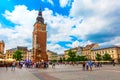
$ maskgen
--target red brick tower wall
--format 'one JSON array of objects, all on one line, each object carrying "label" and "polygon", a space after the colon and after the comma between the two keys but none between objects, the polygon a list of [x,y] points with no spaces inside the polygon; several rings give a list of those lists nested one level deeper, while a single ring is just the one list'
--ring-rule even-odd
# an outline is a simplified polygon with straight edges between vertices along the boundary
[{"label": "red brick tower wall", "polygon": [[[46,50],[46,43],[47,35],[46,28],[46,24],[39,23],[35,23],[34,28],[33,35],[33,53],[34,57],[33,55],[34,62],[40,61],[44,60],[42,61],[48,61],[48,58]],[[36,41],[34,44],[34,39],[35,41],[34,37],[36,34]],[[36,46],[35,48],[34,46],[35,44]]]}]

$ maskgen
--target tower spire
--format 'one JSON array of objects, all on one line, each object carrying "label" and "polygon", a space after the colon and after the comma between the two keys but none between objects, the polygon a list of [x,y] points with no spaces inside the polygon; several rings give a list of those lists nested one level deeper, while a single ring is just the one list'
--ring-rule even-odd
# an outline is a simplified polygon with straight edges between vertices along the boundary
[{"label": "tower spire", "polygon": [[40,10],[38,11],[42,12],[42,6],[40,4]]},{"label": "tower spire", "polygon": [[40,9],[38,15],[38,16],[42,16],[42,6],[40,4]]},{"label": "tower spire", "polygon": [[44,24],[44,18],[42,16],[42,7],[40,5],[40,11],[39,9],[38,15],[36,19],[36,22],[39,22]]}]

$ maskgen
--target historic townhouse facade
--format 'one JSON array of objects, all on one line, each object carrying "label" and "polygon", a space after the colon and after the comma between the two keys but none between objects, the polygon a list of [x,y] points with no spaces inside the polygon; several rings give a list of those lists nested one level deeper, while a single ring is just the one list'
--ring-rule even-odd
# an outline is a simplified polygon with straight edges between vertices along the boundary
[{"label": "historic townhouse facade", "polygon": [[[86,56],[88,59],[92,60],[96,60],[96,54],[99,54],[103,56],[103,55],[107,53],[108,54],[111,56],[112,60],[113,60],[117,63],[120,62],[120,47],[118,46],[113,46],[101,47],[97,44],[90,44],[88,45],[87,45],[81,49],[81,52],[82,56]],[[66,59],[70,56],[68,56],[68,51],[71,50],[77,53],[78,48],[71,48],[73,49],[66,50],[64,54],[64,56]]]},{"label": "historic townhouse facade", "polygon": [[110,47],[105,47],[93,49],[91,52],[91,59],[94,60],[95,60],[96,53],[97,54],[99,54],[103,56],[103,55],[107,53],[108,54],[110,55],[113,60],[117,63],[120,61],[120,47],[116,46],[108,46]]},{"label": "historic townhouse facade", "polygon": [[17,49],[15,48],[10,49],[6,50],[5,58],[6,60],[9,59],[13,59],[13,55]]},{"label": "historic townhouse facade", "polygon": [[28,52],[27,47],[19,46],[16,48],[14,48],[6,50],[6,52],[5,56],[6,60],[9,59],[13,59],[13,54],[18,50],[20,50],[22,53],[23,59],[21,60],[27,60],[28,59],[27,54],[28,56]]},{"label": "historic townhouse facade", "polygon": [[91,59],[92,55],[91,56],[91,51],[95,48],[99,48],[99,45],[97,44],[89,44],[85,46],[82,51],[82,55],[87,57],[87,59]]},{"label": "historic townhouse facade", "polygon": [[75,48],[72,48],[68,50],[66,50],[65,49],[63,58],[68,59],[69,57],[68,53],[69,53],[69,50],[71,50],[72,51],[76,53],[76,55],[80,55],[78,56],[82,55],[82,49],[84,48],[79,46]]},{"label": "historic townhouse facade", "polygon": [[21,60],[27,60],[28,59],[27,56],[28,55],[28,51],[27,47],[22,46],[18,46],[17,49],[18,51],[19,49],[22,53],[23,59]]},{"label": "historic townhouse facade", "polygon": [[27,51],[27,55],[26,59],[29,60],[33,61],[33,54],[31,49]]},{"label": "historic townhouse facade", "polygon": [[48,60],[48,61],[57,60],[58,60],[58,56],[57,53],[53,52],[54,51],[47,50]]}]

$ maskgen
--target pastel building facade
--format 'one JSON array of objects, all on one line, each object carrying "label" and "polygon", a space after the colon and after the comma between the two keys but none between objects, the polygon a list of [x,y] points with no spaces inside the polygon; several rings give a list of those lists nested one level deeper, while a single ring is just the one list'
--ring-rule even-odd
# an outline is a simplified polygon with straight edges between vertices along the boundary
[{"label": "pastel building facade", "polygon": [[48,50],[47,49],[48,61],[57,60],[58,60],[58,54],[52,51]]},{"label": "pastel building facade", "polygon": [[[87,58],[87,59],[96,61],[96,55],[99,54],[103,56],[105,54],[109,54],[111,56],[112,60],[113,60],[117,63],[120,63],[120,47],[118,46],[112,46],[102,47],[95,43],[96,44],[89,44],[84,47],[82,47],[80,51],[81,51],[81,55],[84,56],[88,57]],[[65,51],[64,56],[66,60],[69,56],[68,55],[69,50],[71,50],[77,53],[78,49],[78,47],[76,48],[74,48],[64,51],[64,53]]]},{"label": "pastel building facade", "polygon": [[22,56],[23,56],[22,60],[27,60],[28,58],[27,54],[28,56],[28,51],[27,47],[19,46],[16,47],[18,48],[14,48],[6,50],[5,58],[6,60],[9,59],[13,59],[13,54],[18,50],[20,50],[22,52]]}]

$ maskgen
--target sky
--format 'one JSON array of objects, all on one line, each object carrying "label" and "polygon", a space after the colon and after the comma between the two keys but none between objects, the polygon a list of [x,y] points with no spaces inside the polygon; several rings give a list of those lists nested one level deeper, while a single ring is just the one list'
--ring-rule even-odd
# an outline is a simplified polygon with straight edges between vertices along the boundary
[{"label": "sky", "polygon": [[105,46],[112,45],[120,46],[120,0],[1,0],[0,3],[0,42],[2,39],[5,43],[5,50],[13,48],[15,48],[18,46],[25,46],[29,48],[27,49],[32,49],[32,33],[34,28],[33,26],[36,21],[36,18],[40,9],[40,5],[42,8],[42,12],[45,22],[47,25],[47,50],[50,50],[59,54],[63,54],[65,50],[66,50],[80,46],[84,46],[88,44],[97,43],[101,46]]}]

